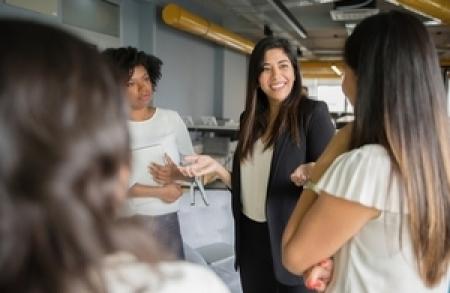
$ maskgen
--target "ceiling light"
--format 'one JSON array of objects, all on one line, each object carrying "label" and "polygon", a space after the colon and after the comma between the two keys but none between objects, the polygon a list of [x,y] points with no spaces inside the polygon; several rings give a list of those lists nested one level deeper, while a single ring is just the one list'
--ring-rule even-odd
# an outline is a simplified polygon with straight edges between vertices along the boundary
[{"label": "ceiling light", "polygon": [[336,21],[356,21],[361,20],[365,18],[379,13],[379,9],[376,8],[376,0],[347,0],[345,1],[336,2],[333,6],[335,7],[330,12],[332,19]]},{"label": "ceiling light", "polygon": [[356,24],[354,23],[345,23],[345,25],[346,31],[348,36],[350,36],[356,26]]},{"label": "ceiling light", "polygon": [[342,74],[341,70],[335,65],[331,65],[331,69],[339,76],[343,75]]},{"label": "ceiling light", "polygon": [[331,10],[330,13],[333,20],[338,21],[355,21],[360,20],[365,18],[379,13],[379,9],[373,8],[369,8],[365,9],[339,9]]},{"label": "ceiling light", "polygon": [[298,21],[295,17],[280,0],[267,0],[269,4],[271,4],[280,15],[294,30],[300,37],[304,39],[307,38],[307,34],[305,30]]},{"label": "ceiling light", "polygon": [[433,19],[425,21],[422,23],[427,26],[437,26],[442,24],[442,21],[438,19]]},{"label": "ceiling light", "polygon": [[316,3],[323,4],[335,2],[338,0],[315,0]]},{"label": "ceiling light", "polygon": [[386,2],[388,2],[394,5],[399,6],[399,3],[395,0],[386,0]]}]

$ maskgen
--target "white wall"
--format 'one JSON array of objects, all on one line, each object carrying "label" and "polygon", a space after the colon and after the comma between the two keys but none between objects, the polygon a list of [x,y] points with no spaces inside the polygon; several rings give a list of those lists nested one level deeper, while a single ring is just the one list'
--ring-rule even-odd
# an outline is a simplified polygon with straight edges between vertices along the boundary
[{"label": "white wall", "polygon": [[139,9],[140,9],[139,5],[140,4],[133,0],[125,0],[121,1],[120,8],[120,33],[121,45],[123,45],[135,47],[139,47],[139,18],[137,17]]},{"label": "white wall", "polygon": [[220,24],[218,19],[193,1],[182,0],[166,1],[160,0],[156,5],[154,54],[164,61],[163,70],[163,76],[158,87],[155,99],[155,106],[170,108],[176,110],[183,115],[189,115],[195,118],[212,115],[219,117],[238,119],[244,104],[246,79],[247,55],[230,50],[202,38],[168,26],[162,22],[160,14],[164,5],[170,2],[176,3],[195,14]]},{"label": "white wall", "polygon": [[162,71],[163,76],[158,86],[155,98],[155,106],[170,108],[176,110],[182,115],[190,115],[194,117],[198,117],[204,115],[213,115],[214,111],[215,75],[218,69],[215,63],[215,54],[216,46],[211,43],[176,30],[164,25],[158,25],[156,34],[155,55],[159,57],[164,63]]},{"label": "white wall", "polygon": [[86,41],[96,45],[100,50],[111,47],[118,47],[121,45],[120,38],[95,32],[80,28],[63,24],[62,26]]},{"label": "white wall", "polygon": [[248,55],[241,54],[227,49],[224,54],[224,60],[223,93],[223,118],[230,118],[236,121],[239,121],[239,117],[245,106],[245,102],[248,59]]}]

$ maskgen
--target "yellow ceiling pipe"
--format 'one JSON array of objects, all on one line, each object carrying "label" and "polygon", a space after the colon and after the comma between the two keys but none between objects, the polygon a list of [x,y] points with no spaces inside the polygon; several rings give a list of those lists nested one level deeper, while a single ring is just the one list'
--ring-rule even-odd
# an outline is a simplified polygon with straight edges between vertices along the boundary
[{"label": "yellow ceiling pipe", "polygon": [[302,74],[302,78],[305,79],[330,79],[339,80],[342,78],[333,72],[329,72],[331,73],[308,73]]},{"label": "yellow ceiling pipe", "polygon": [[200,36],[239,51],[250,54],[254,47],[254,43],[216,24],[194,14],[173,3],[172,3],[165,6],[162,12],[163,21],[168,25],[187,32]]},{"label": "yellow ceiling pipe", "polygon": [[408,9],[419,12],[431,17],[436,18],[442,21],[443,23],[450,24],[450,0],[396,0],[394,1]]},{"label": "yellow ceiling pipe", "polygon": [[450,67],[450,59],[441,59],[440,62],[441,67]]},{"label": "yellow ceiling pipe", "polygon": [[[338,75],[335,70],[332,69],[332,66],[336,66],[342,74],[344,62],[339,60],[333,61],[306,60],[308,61],[300,61],[300,67],[301,73],[304,78],[325,79],[339,79],[343,75]],[[440,67],[450,67],[450,59],[440,59]]]},{"label": "yellow ceiling pipe", "polygon": [[306,78],[340,78],[343,70],[343,61],[338,60],[334,61],[300,61],[300,68],[302,76]]}]

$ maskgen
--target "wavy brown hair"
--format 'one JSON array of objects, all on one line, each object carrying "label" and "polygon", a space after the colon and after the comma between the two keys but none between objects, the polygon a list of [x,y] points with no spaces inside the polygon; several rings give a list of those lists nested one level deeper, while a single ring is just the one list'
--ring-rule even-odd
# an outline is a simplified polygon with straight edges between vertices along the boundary
[{"label": "wavy brown hair", "polygon": [[258,42],[252,52],[249,63],[248,72],[246,102],[245,109],[242,115],[238,146],[237,150],[240,161],[243,161],[247,156],[252,154],[254,144],[265,132],[269,124],[269,105],[268,98],[259,86],[258,79],[263,70],[263,65],[265,53],[271,49],[282,49],[290,61],[294,71],[295,80],[290,94],[281,104],[278,115],[275,120],[265,147],[267,148],[274,144],[276,140],[286,130],[296,143],[300,143],[298,126],[299,104],[303,98],[301,95],[301,88],[302,84],[296,55],[290,43],[285,39],[277,37],[266,37]]},{"label": "wavy brown hair", "polygon": [[357,75],[357,95],[352,142],[353,148],[372,143],[383,145],[389,152],[394,169],[401,181],[404,198],[399,199],[405,202],[409,213],[408,225],[420,275],[424,282],[430,287],[439,283],[449,268],[450,252],[450,122],[446,112],[446,98],[443,81],[434,44],[427,30],[419,20],[409,14],[394,11],[370,17],[359,24],[346,42],[345,51],[345,61]]},{"label": "wavy brown hair", "polygon": [[0,264],[0,292],[102,292],[106,290],[99,274],[105,256],[118,251],[128,251],[149,262],[157,260],[152,249],[153,243],[140,229],[132,225],[115,221],[121,187],[119,176],[121,168],[127,168],[130,154],[126,122],[126,110],[117,80],[111,75],[111,70],[94,47],[65,32],[50,26],[23,21],[0,19],[0,33],[2,40],[0,47]]}]

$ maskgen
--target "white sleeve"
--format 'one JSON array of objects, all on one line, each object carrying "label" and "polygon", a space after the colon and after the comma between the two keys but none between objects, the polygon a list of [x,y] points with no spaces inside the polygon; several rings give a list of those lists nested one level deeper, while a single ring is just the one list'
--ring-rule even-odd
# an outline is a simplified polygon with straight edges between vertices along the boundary
[{"label": "white sleeve", "polygon": [[[400,206],[400,194],[398,186],[398,182],[392,171],[390,158],[384,147],[377,145],[368,145],[339,156],[327,170],[316,185],[315,189],[340,198],[359,203],[366,206],[375,208],[382,211],[388,211],[398,213],[401,211]],[[402,212],[407,212],[405,208]]]},{"label": "white sleeve", "polygon": [[173,120],[175,131],[176,138],[176,142],[179,152],[180,153],[184,155],[194,154],[194,152],[192,142],[189,133],[185,124],[177,112],[173,111],[174,115],[173,116]]}]

